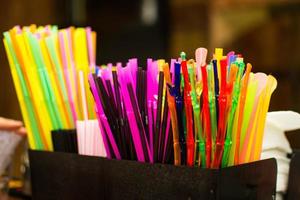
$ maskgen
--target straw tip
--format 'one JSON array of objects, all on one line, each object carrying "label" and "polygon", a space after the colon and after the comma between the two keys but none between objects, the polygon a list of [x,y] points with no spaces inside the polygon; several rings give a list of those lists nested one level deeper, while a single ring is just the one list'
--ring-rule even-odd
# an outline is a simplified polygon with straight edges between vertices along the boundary
[{"label": "straw tip", "polygon": [[197,48],[195,52],[195,56],[197,64],[201,66],[205,65],[207,55],[207,51],[208,52],[206,48],[205,48],[199,47],[201,48]]},{"label": "straw tip", "polygon": [[215,48],[215,56],[218,58],[223,56],[223,48]]},{"label": "straw tip", "polygon": [[185,52],[181,52],[180,54],[181,60],[186,60],[186,53]]}]

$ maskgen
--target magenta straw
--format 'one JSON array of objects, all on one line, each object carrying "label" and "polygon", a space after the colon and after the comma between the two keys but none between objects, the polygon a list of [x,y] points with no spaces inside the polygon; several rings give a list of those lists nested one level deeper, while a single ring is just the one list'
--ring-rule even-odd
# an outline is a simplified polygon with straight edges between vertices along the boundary
[{"label": "magenta straw", "polygon": [[152,106],[152,101],[148,101],[147,107],[148,111],[148,127],[150,147],[151,157],[153,161],[153,155],[154,157],[153,152],[153,120],[152,111],[153,113]]},{"label": "magenta straw", "polygon": [[99,125],[101,130],[101,133],[103,138],[103,142],[106,150],[107,156],[109,158],[111,158],[111,154],[109,150],[108,142],[105,134],[105,130],[106,130],[109,140],[117,159],[121,159],[120,153],[115,141],[112,133],[107,120],[104,113],[101,102],[99,97],[97,88],[93,78],[92,74],[89,74],[89,81],[91,89],[94,95],[93,95],[95,100],[96,106],[96,113],[98,117],[99,121]]},{"label": "magenta straw", "polygon": [[133,59],[129,59],[128,64],[128,66],[130,69],[132,80],[132,82],[134,90],[135,90],[136,86],[136,79],[138,68],[138,62],[137,58],[131,58]]},{"label": "magenta straw", "polygon": [[[118,71],[119,76],[121,85],[121,92],[123,97],[126,110],[126,112],[130,127],[134,144],[136,150],[137,158],[138,156],[138,161],[144,162],[145,161],[145,157],[142,146],[141,139],[138,127],[136,118],[135,117],[133,107],[131,103],[129,93],[127,87],[128,84],[132,84],[132,80],[129,67],[124,67],[126,68],[119,68],[120,71]],[[148,142],[146,136],[144,128],[143,128],[142,132],[144,139],[145,137],[147,151],[149,158],[150,162],[152,162],[152,158],[151,153]]]},{"label": "magenta straw", "polygon": [[[106,68],[98,70],[102,72],[100,76],[104,79],[104,85],[107,92],[108,90],[106,81],[109,80],[113,94],[114,101],[116,102],[116,99],[115,90],[113,86],[114,85],[112,75],[112,70],[108,68]],[[112,68],[112,65],[111,66]]]},{"label": "magenta straw", "polygon": [[[152,106],[153,120],[154,128],[155,126],[156,119],[157,115],[157,100],[153,100],[155,101],[152,101]],[[152,142],[152,148],[154,148],[154,134],[153,131],[151,136],[150,134],[150,139]],[[153,150],[153,158],[154,156],[154,149]]]},{"label": "magenta straw", "polygon": [[107,68],[100,68],[99,72],[100,71],[101,72],[98,77],[104,78],[102,79],[105,80],[104,82],[104,85],[107,92],[107,88],[106,83],[105,81],[108,80],[110,80],[110,70]]},{"label": "magenta straw", "polygon": [[174,73],[176,59],[171,59],[170,72],[172,75],[171,79],[172,78],[171,82],[172,81],[173,84],[175,80],[175,71]]},{"label": "magenta straw", "polygon": [[[151,102],[153,101],[152,96],[153,98],[153,83],[152,78],[150,73],[152,69],[152,60],[153,59],[149,58],[147,60],[147,102]],[[151,106],[152,108],[152,105]]]},{"label": "magenta straw", "polygon": [[[154,136],[153,130],[154,124],[156,120],[157,104],[157,99],[154,97],[157,97],[158,89],[158,79],[157,81],[158,74],[158,70],[157,63],[155,62],[150,58],[148,58],[147,61],[147,94],[148,110],[149,130],[150,145],[151,151],[151,157],[153,160],[154,156],[153,154],[154,152],[153,146],[154,144],[153,138]],[[151,127],[150,124],[150,119],[151,121]],[[151,118],[150,116],[151,114]]]}]

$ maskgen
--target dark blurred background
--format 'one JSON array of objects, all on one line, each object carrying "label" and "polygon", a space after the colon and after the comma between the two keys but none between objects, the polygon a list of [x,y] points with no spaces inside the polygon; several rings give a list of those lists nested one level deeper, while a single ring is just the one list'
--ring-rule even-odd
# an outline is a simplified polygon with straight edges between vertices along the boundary
[{"label": "dark blurred background", "polygon": [[[300,71],[300,0],[163,0],[133,0],[129,1],[117,0],[104,1],[94,0],[11,0],[2,2],[0,9],[0,32],[4,32],[16,25],[29,25],[33,23],[40,25],[55,24],[62,28],[72,25],[77,26],[91,26],[97,33],[97,64],[120,61],[125,62],[130,57],[138,57],[142,66],[148,56],[155,58],[166,58],[177,57],[181,51],[185,51],[189,57],[194,57],[194,50],[198,47],[208,47],[210,58],[215,47],[223,47],[226,52],[233,50],[244,55],[246,62],[252,62],[254,72],[261,71],[272,74],[278,79],[278,87],[272,98],[270,110],[284,110],[288,109],[300,112],[300,95],[299,91],[300,83],[299,79]],[[0,116],[21,119],[21,116],[3,45],[1,41],[0,46]]]}]

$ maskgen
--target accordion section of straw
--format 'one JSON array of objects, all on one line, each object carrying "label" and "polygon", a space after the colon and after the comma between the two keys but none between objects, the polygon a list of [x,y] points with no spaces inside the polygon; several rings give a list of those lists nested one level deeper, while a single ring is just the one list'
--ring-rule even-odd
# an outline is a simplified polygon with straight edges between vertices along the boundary
[{"label": "accordion section of straw", "polygon": [[89,81],[97,109],[97,115],[105,148],[108,158],[136,160],[141,162],[160,163],[171,163],[177,165],[197,166],[204,168],[214,168],[225,167],[259,160],[261,151],[266,115],[269,105],[271,96],[277,85],[277,81],[273,76],[262,73],[251,73],[251,64],[245,64],[242,56],[233,52],[223,55],[223,49],[217,47],[212,59],[206,64],[207,51],[205,48],[198,48],[195,53],[195,58],[188,59],[184,52],[180,53],[180,58],[171,60],[170,65],[164,60],[155,60],[148,58],[146,67],[141,67],[136,58],[130,59],[123,67],[121,63],[104,65],[96,68],[96,73],[89,75]]},{"label": "accordion section of straw", "polygon": [[50,131],[54,130],[75,128],[76,120],[80,120],[95,119],[94,103],[92,95],[89,91],[88,74],[95,70],[96,40],[96,33],[92,31],[90,27],[82,28],[71,27],[64,29],[60,29],[56,26],[40,26],[33,25],[23,27],[17,26],[4,33],[4,43],[13,79],[24,122],[27,129],[29,145],[31,149],[48,150],[53,150]]}]

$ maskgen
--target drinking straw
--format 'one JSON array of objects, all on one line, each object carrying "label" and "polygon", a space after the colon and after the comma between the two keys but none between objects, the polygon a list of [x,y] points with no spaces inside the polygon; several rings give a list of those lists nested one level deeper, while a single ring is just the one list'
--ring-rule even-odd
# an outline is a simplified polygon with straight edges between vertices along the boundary
[{"label": "drinking straw", "polygon": [[202,107],[203,113],[203,120],[205,136],[205,141],[206,139],[205,146],[206,159],[206,163],[205,167],[210,168],[211,162],[211,134],[210,115],[209,110],[208,91],[208,85],[207,76],[206,65],[202,66],[201,67],[202,76],[203,86],[203,103]]},{"label": "drinking straw", "polygon": [[[215,150],[215,146],[217,131],[217,122],[218,116],[217,111],[218,99],[215,99],[219,96],[217,95],[215,95],[215,91],[214,86],[219,84],[218,81],[215,85],[214,80],[217,76],[217,74],[214,75],[214,70],[212,69],[213,67],[210,63],[208,66],[207,64],[208,82],[208,97],[210,113],[211,132],[212,136],[212,149],[211,154],[212,152],[211,158],[213,161]],[[215,71],[216,73],[218,72],[216,71]],[[213,68],[216,69],[218,68]]]},{"label": "drinking straw", "polygon": [[65,32],[67,32],[64,30],[62,30],[58,32],[59,45],[61,58],[62,60],[63,71],[65,79],[66,86],[68,98],[70,102],[70,106],[73,119],[75,121],[77,120],[76,107],[75,109],[74,98],[73,100],[74,95],[72,89],[71,76],[70,76],[71,74],[68,66],[70,66],[68,62],[67,54],[67,50],[66,41],[67,41],[65,37],[66,36]]},{"label": "drinking straw", "polygon": [[197,77],[197,81],[200,81],[201,79],[201,66],[204,66],[206,64],[207,50],[206,48],[197,48],[195,52],[196,66],[197,71],[196,72]]},{"label": "drinking straw", "polygon": [[93,154],[96,156],[104,157],[108,157],[106,155],[106,151],[104,145],[101,135],[101,131],[99,126],[98,124],[98,120],[90,120],[93,124],[94,129],[93,132],[94,139],[93,137],[94,145],[94,150]]},{"label": "drinking straw", "polygon": [[[16,31],[17,27],[15,27],[10,33],[6,32],[4,34],[4,41],[6,44],[6,49],[11,65],[10,65],[12,72],[13,78],[15,75],[16,79],[19,79],[16,84],[20,85],[20,91],[22,91],[18,94],[24,95],[18,97],[21,101],[21,103],[23,99],[26,109],[23,109],[25,113],[23,115],[23,119],[24,117],[25,125],[28,127],[29,143],[33,149],[42,149],[43,147],[41,141],[40,134],[39,136],[40,130],[39,122],[35,115],[35,109],[30,94],[30,88],[27,88],[26,80],[28,79],[24,74],[22,71],[23,70],[21,64],[24,65],[23,61],[17,58],[21,56],[18,52],[18,46],[13,42],[12,38],[15,38]],[[16,88],[17,93],[18,92],[18,88]],[[26,114],[28,114],[28,119],[26,115]],[[21,104],[21,108],[22,110],[22,106]],[[19,29],[18,32],[20,32]],[[13,50],[16,49],[16,51]],[[32,135],[31,133],[32,130]]]},{"label": "drinking straw", "polygon": [[[28,32],[24,32],[22,33],[26,49],[27,56],[31,66],[30,71],[31,72],[30,76],[35,78],[35,83],[37,83],[36,88],[38,90],[35,95],[38,95],[40,107],[45,113],[44,115],[45,119],[45,123],[42,124],[46,130],[50,130],[53,125],[53,116],[49,115],[52,108],[50,103],[50,99],[48,94],[47,91],[48,90],[46,84],[47,84],[44,76],[43,75],[43,67],[39,62],[37,53],[35,51],[31,51],[31,48],[35,50],[33,42],[33,37],[30,37],[29,33]],[[48,138],[47,141],[51,140],[50,134],[47,134]]]},{"label": "drinking straw", "polygon": [[139,109],[137,103],[136,97],[134,94],[134,90],[131,84],[129,83],[128,82],[127,87],[128,91],[130,96],[129,95],[131,103],[135,117],[139,130],[139,132],[141,140],[142,147],[146,163],[147,161],[148,163],[151,159],[150,150],[148,144],[147,138],[146,137],[145,130],[143,126],[143,123],[141,118]]},{"label": "drinking straw", "polygon": [[46,99],[47,107],[48,111],[51,121],[52,126],[51,128],[55,130],[59,129],[61,126],[59,120],[58,112],[56,103],[53,101],[54,93],[52,88],[48,70],[46,69],[46,65],[43,59],[42,51],[40,47],[38,39],[34,37],[30,33],[29,37],[30,41],[31,51],[33,52],[33,56],[37,66],[37,68],[39,75],[43,93]]},{"label": "drinking straw", "polygon": [[50,57],[51,62],[54,67],[56,73],[60,88],[60,96],[61,94],[63,100],[64,106],[62,106],[63,111],[62,109],[63,116],[62,120],[63,124],[63,127],[68,129],[74,127],[73,122],[69,101],[67,96],[67,92],[65,82],[62,71],[58,52],[57,47],[55,44],[56,39],[54,35],[52,35],[45,38],[46,44],[47,49]]},{"label": "drinking straw", "polygon": [[218,128],[216,140],[216,149],[213,162],[212,165],[213,168],[218,168],[220,164],[222,158],[222,154],[223,152],[226,127],[226,121],[225,123],[226,113],[227,98],[226,93],[226,80],[227,71],[226,73],[227,67],[227,60],[223,58],[220,62],[220,68],[221,76],[220,74],[221,80],[221,85],[219,97],[219,113]]},{"label": "drinking straw", "polygon": [[141,91],[142,87],[141,83],[142,75],[142,68],[140,67],[138,67],[136,74],[137,74],[136,85],[136,86],[135,90],[138,104],[139,108],[141,112],[141,116],[142,115],[142,111],[141,100],[142,102],[141,97],[142,99],[141,95]]},{"label": "drinking straw", "polygon": [[86,93],[84,85],[84,76],[83,71],[80,70],[78,76],[79,74],[79,81],[80,89],[81,97],[83,98],[81,98],[83,110],[83,119],[86,120],[88,119],[88,115],[87,104],[85,96],[86,96]]},{"label": "drinking straw", "polygon": [[[237,129],[238,123],[238,114],[235,114],[234,116],[234,120],[233,125],[231,137],[232,137],[232,141],[231,148],[229,149],[227,166],[233,166],[235,161],[234,162],[235,156],[236,142]],[[239,109],[240,104],[238,103],[236,110],[240,110]],[[223,153],[225,154],[225,152]],[[227,155],[223,155],[225,156]],[[223,163],[223,160],[222,161]]]},{"label": "drinking straw", "polygon": [[20,67],[14,54],[12,51],[12,46],[9,35],[6,31],[4,34],[4,38],[3,40],[5,48],[7,54],[13,80],[21,110],[25,125],[27,129],[27,134],[29,143],[29,147],[32,149],[38,149],[37,144],[35,143],[39,140],[37,140],[38,128],[35,122],[35,118],[33,110],[30,99],[25,82],[24,78],[20,70]]},{"label": "drinking straw", "polygon": [[[240,150],[240,155],[238,159],[238,163],[237,164],[241,163],[245,163],[247,159],[248,159],[250,155],[249,153],[253,140],[253,134],[251,134],[251,130],[252,132],[255,130],[254,128],[257,122],[257,118],[259,115],[260,105],[263,100],[263,99],[265,88],[267,81],[267,75],[262,73],[258,73],[254,74],[254,81],[258,82],[256,93],[254,93],[254,97],[252,97],[252,99],[254,98],[252,105],[250,104],[252,107],[250,111],[249,111],[251,114],[251,118],[250,116],[246,116],[248,119],[245,124],[243,123],[242,127],[241,138],[240,147],[239,152]],[[247,110],[245,110],[245,113],[247,113]],[[247,102],[247,97],[246,99],[246,104]],[[235,165],[236,163],[236,159],[235,159]]]},{"label": "drinking straw", "polygon": [[78,148],[78,152],[80,155],[84,154],[85,144],[85,139],[84,134],[85,130],[84,121],[81,121],[77,120],[76,123],[77,139]]},{"label": "drinking straw", "polygon": [[[161,119],[163,119],[163,115],[164,107],[166,99],[166,88],[165,79],[163,82],[163,86],[162,99],[162,103],[161,116],[162,114]],[[158,60],[157,61],[157,65],[159,72],[163,72],[163,66],[165,62],[165,60],[164,59],[160,59]]]},{"label": "drinking straw", "polygon": [[52,146],[51,141],[50,134],[47,134],[48,133],[50,133],[50,130],[56,130],[61,127],[60,121],[59,118],[57,105],[55,98],[53,89],[51,84],[51,80],[49,74],[49,72],[46,67],[46,64],[43,58],[41,47],[40,47],[38,39],[36,37],[39,37],[39,34],[34,37],[31,33],[27,32],[23,34],[25,34],[29,47],[30,50],[28,52],[30,55],[32,51],[32,55],[33,61],[32,65],[37,71],[32,73],[36,73],[38,75],[38,79],[37,80],[39,83],[42,95],[45,101],[46,110],[45,108],[44,111],[44,115],[45,119],[43,125],[47,125],[47,118],[49,114],[50,120],[46,133],[46,136],[48,137],[48,143],[50,143],[50,147]]},{"label": "drinking straw", "polygon": [[266,117],[270,101],[272,93],[273,93],[277,86],[277,82],[275,78],[271,75],[268,75],[268,79],[266,87],[266,95],[263,102],[262,107],[262,111],[261,116],[263,120],[260,120],[258,125],[258,129],[256,133],[256,140],[254,149],[252,149],[252,155],[250,161],[255,161],[260,159],[261,152],[263,139],[263,132],[264,130]]},{"label": "drinking straw", "polygon": [[194,151],[195,145],[193,131],[193,122],[192,105],[191,98],[190,94],[191,90],[187,68],[187,61],[182,59],[181,66],[184,79],[184,99],[185,111],[187,119],[186,123],[187,125],[186,147],[187,151],[187,165],[189,166],[193,166],[194,164]]},{"label": "drinking straw", "polygon": [[[148,127],[148,119],[147,115],[148,117],[147,108],[147,95],[146,97],[147,93],[147,74],[146,70],[142,70],[142,77],[141,84],[143,87],[141,91],[142,95],[140,96],[142,96],[141,101],[142,101],[141,105],[143,112],[143,122],[145,127]],[[145,129],[146,133],[147,133],[147,137],[149,138],[149,134],[148,129]],[[149,139],[148,140],[149,142]]]},{"label": "drinking straw", "polygon": [[132,102],[130,99],[130,95],[127,87],[128,83],[130,86],[131,82],[130,80],[131,75],[130,68],[126,67],[121,69],[118,72],[120,80],[123,84],[121,85],[121,89],[122,95],[124,99],[124,104],[126,108],[126,112],[133,140],[136,152],[137,157],[139,162],[145,162],[145,157],[142,145],[141,137],[140,134],[141,134],[136,121],[134,112],[132,104]]},{"label": "drinking straw", "polygon": [[115,98],[115,94],[111,83],[111,80],[107,79],[103,76],[103,78],[105,82],[104,82],[106,87],[105,87],[107,91],[108,95],[109,100],[110,98],[110,103],[112,104],[113,112],[117,113],[116,106]]},{"label": "drinking straw", "polygon": [[[99,121],[99,126],[101,130],[102,137],[108,158],[112,158],[114,154],[118,160],[119,159],[121,158],[120,153],[115,141],[114,137],[108,124],[107,117],[105,116],[102,104],[103,100],[100,100],[103,98],[100,93],[100,89],[98,85],[95,80],[97,79],[97,75],[94,75],[90,74],[89,77],[89,81],[94,98],[96,103],[97,113]],[[112,151],[110,150],[110,146],[112,147]]]},{"label": "drinking straw", "polygon": [[[172,139],[171,118],[169,110],[167,114],[166,126],[164,146],[163,152],[163,156],[162,163],[169,163],[170,156],[172,149]],[[169,109],[168,105],[165,106]],[[168,102],[168,101],[166,98],[166,102]],[[165,97],[167,98],[167,96]]]},{"label": "drinking straw", "polygon": [[[124,141],[123,143],[126,141],[126,137],[129,133],[127,131],[125,127],[125,117],[123,114],[121,102],[121,97],[119,88],[118,75],[115,67],[112,68],[112,73],[113,83],[115,94],[116,104],[118,116],[119,116],[117,120],[120,128],[121,140]],[[125,158],[128,158],[127,151],[124,151],[124,145],[126,144],[123,144],[123,149]]]},{"label": "drinking straw", "polygon": [[[252,68],[252,65],[248,63],[247,66],[245,74],[243,78],[243,79],[241,87],[240,102],[240,108],[238,112],[238,125],[237,132],[241,132],[241,130],[243,122],[244,110],[246,98],[247,91],[249,80],[250,73]],[[241,142],[240,145],[239,149],[241,149]],[[243,138],[242,140],[243,142],[244,136],[241,137]],[[247,98],[251,98],[250,96]],[[249,104],[250,103],[246,104],[249,105]]]},{"label": "drinking straw", "polygon": [[86,31],[87,45],[89,61],[89,65],[91,70],[94,70],[96,66],[95,51],[96,53],[95,45],[94,43],[96,42],[95,38],[92,37],[96,37],[95,31],[94,34],[91,29],[91,27],[86,27],[85,30]]},{"label": "drinking straw", "polygon": [[169,72],[171,76],[171,82],[169,83],[173,83],[175,80],[175,75],[174,77],[175,71],[174,71],[176,59],[171,59],[170,68],[169,67]]},{"label": "drinking straw", "polygon": [[[29,56],[27,54],[26,48],[23,35],[19,34],[18,34],[11,37],[12,42],[16,51],[17,58],[20,62],[21,69],[25,79],[31,89],[29,89],[29,94],[32,98],[34,111],[37,115],[42,116],[46,113],[42,111],[46,108],[42,107],[42,109],[36,109],[43,105],[43,101],[42,96],[38,87],[36,74],[33,71],[32,67],[31,60],[29,60]],[[39,147],[42,149],[50,149],[49,143],[47,143],[51,141],[46,141],[46,136],[45,136],[47,129],[45,126],[42,126],[40,119],[36,118],[36,123],[38,124],[39,128],[39,140],[41,146]],[[33,90],[37,92],[37,94],[33,96]],[[48,139],[52,139],[49,136]],[[48,134],[50,134],[49,131]]]},{"label": "drinking straw", "polygon": [[158,94],[157,109],[156,120],[155,125],[154,142],[154,162],[160,161],[159,160],[159,142],[161,126],[161,118],[163,94],[163,93],[164,75],[162,71],[160,71],[159,74]]},{"label": "drinking straw", "polygon": [[129,69],[130,69],[132,80],[133,88],[136,88],[137,73],[138,69],[138,62],[137,58],[131,58],[133,59],[129,59],[128,64]]},{"label": "drinking straw", "polygon": [[77,91],[81,90],[79,89],[79,85],[77,82],[77,72],[75,64],[75,59],[73,53],[73,40],[74,27],[70,27],[64,32],[66,35],[65,46],[66,44],[66,52],[68,64],[68,69],[69,69],[71,85],[72,97],[75,104],[76,114],[76,118],[83,119],[83,115],[81,106],[80,105],[80,95]]},{"label": "drinking straw", "polygon": [[236,58],[235,53],[234,51],[230,51],[227,55],[227,66],[228,70],[227,68],[228,75],[227,73],[228,79],[229,77],[231,68],[231,64],[235,61]]},{"label": "drinking straw", "polygon": [[147,107],[148,115],[148,131],[149,135],[148,138],[150,146],[151,157],[152,155],[152,158],[154,154],[153,145],[153,135],[154,129],[153,116],[152,101],[148,101]]},{"label": "drinking straw", "polygon": [[[181,163],[181,156],[180,151],[179,138],[178,125],[176,109],[175,104],[175,97],[170,94],[171,93],[170,90],[167,90],[167,99],[168,105],[170,112],[171,121],[172,125],[173,140],[174,156],[174,164],[176,165],[180,165]],[[163,69],[164,71],[164,75],[166,82],[166,83],[170,89],[173,89],[172,83],[170,75],[169,68],[168,64],[165,64]],[[149,125],[150,127],[150,122]]]},{"label": "drinking straw", "polygon": [[[205,167],[205,143],[202,128],[201,118],[200,113],[201,113],[200,104],[198,100],[197,101],[197,97],[195,85],[195,74],[193,65],[194,65],[193,61],[192,60],[189,66],[188,64],[188,70],[190,79],[191,87],[191,94],[194,117],[195,137],[195,146],[196,154],[195,158],[196,158],[199,166]],[[199,161],[198,159],[199,157]]]},{"label": "drinking straw", "polygon": [[167,97],[165,94],[165,99],[162,106],[162,118],[160,131],[159,146],[159,155],[158,160],[162,162],[163,164],[163,160],[165,152],[164,150],[166,145],[166,137],[168,136],[166,131],[167,129],[168,112],[169,112],[167,101]]},{"label": "drinking straw", "polygon": [[64,110],[64,104],[63,99],[62,92],[60,89],[59,80],[58,82],[58,77],[55,73],[55,69],[53,69],[53,66],[50,59],[49,55],[47,51],[46,44],[44,39],[39,39],[39,44],[41,51],[43,59],[43,62],[49,76],[49,81],[51,86],[49,86],[51,92],[51,90],[53,91],[53,95],[51,97],[52,104],[54,105],[55,113],[57,117],[58,129],[65,127],[66,122]]},{"label": "drinking straw", "polygon": [[[154,128],[156,120],[156,111],[154,111],[154,105],[156,100],[155,97],[157,94],[158,84],[157,77],[158,73],[158,69],[156,66],[155,62],[153,62],[151,58],[148,58],[147,61],[147,105],[148,121],[149,123],[148,128],[150,147],[152,158],[154,155],[154,150],[153,148],[154,144],[153,140]],[[155,105],[156,108],[155,109],[158,107],[156,106]]]},{"label": "drinking straw", "polygon": [[220,61],[223,57],[223,49],[221,48],[215,48],[214,58],[217,62],[217,66],[218,76],[219,80],[221,76],[220,72],[221,73]]},{"label": "drinking straw", "polygon": [[173,94],[175,98],[176,108],[177,119],[179,135],[179,140],[181,152],[181,157],[180,155],[181,161],[181,163],[185,164],[186,158],[186,151],[185,140],[183,124],[182,119],[183,105],[181,93],[180,89],[181,77],[180,71],[181,65],[180,63],[176,62],[175,65],[175,81],[174,94]]},{"label": "drinking straw", "polygon": [[86,145],[86,150],[85,154],[88,155],[92,156],[94,151],[94,142],[96,141],[92,140],[95,138],[93,137],[94,131],[93,124],[91,120],[86,120],[84,121],[85,123],[85,129]]},{"label": "drinking straw", "polygon": [[[90,71],[89,67],[88,56],[86,33],[86,30],[83,28],[76,28],[74,32],[74,41],[73,39],[74,45],[74,56],[76,64],[76,67],[77,71],[82,71],[84,75],[84,77],[87,77]],[[94,105],[92,96],[90,92],[87,92],[85,97],[87,102],[88,116],[89,119],[93,119],[95,116],[94,109]],[[88,91],[89,87],[87,79],[85,79],[84,82],[84,86],[86,91]]]},{"label": "drinking straw", "polygon": [[[176,114],[176,122],[178,129],[177,128],[179,140],[180,150],[180,156],[176,155],[178,153],[176,151],[175,153],[175,149],[177,151],[179,148],[174,149],[174,157],[175,156],[177,156],[178,160],[174,158],[174,163],[176,160],[182,162],[179,164],[184,163],[185,163],[186,151],[184,133],[182,121],[182,98],[180,90],[180,82],[181,77],[180,70],[181,66],[179,62],[175,62],[174,69],[174,87],[170,88],[169,86],[169,89],[171,89],[169,94],[174,97],[175,102]],[[176,137],[176,132],[173,136],[174,144],[175,147]],[[173,120],[173,123],[175,123],[175,120]]]},{"label": "drinking straw", "polygon": [[[150,138],[152,141],[152,152],[153,160],[155,160],[155,140],[156,128],[157,112],[157,100],[153,100],[152,105],[153,122],[153,134],[151,138]],[[157,94],[156,97],[158,96]]]},{"label": "drinking straw", "polygon": [[217,122],[218,124],[219,116],[219,83],[220,85],[219,81],[218,64],[217,65],[218,61],[216,60],[212,60],[212,64],[214,77],[214,82],[212,79],[212,88],[213,86],[215,87],[214,90],[215,99],[216,117]]},{"label": "drinking straw", "polygon": [[[237,76],[236,84],[235,82],[235,87],[233,92],[236,92],[236,96],[240,96],[241,87],[241,83],[242,73],[243,75],[245,65],[242,59],[240,59],[236,61],[239,68]],[[239,154],[240,142],[241,132],[237,131],[236,138],[236,145],[234,157],[234,163],[236,163],[238,162]]]},{"label": "drinking straw", "polygon": [[100,92],[103,108],[112,132],[113,134],[117,145],[120,149],[120,153],[121,157],[124,157],[124,152],[122,152],[122,150],[124,151],[125,149],[123,145],[122,144],[122,138],[120,132],[119,125],[118,127],[117,115],[115,111],[114,110],[113,105],[105,88],[104,79],[106,78],[102,77],[103,73],[102,75],[100,76],[98,76],[97,81],[98,87],[99,85]]},{"label": "drinking straw", "polygon": [[228,164],[229,158],[229,154],[231,150],[232,143],[233,127],[234,129],[235,114],[238,104],[238,94],[237,92],[233,92],[233,95],[231,95],[233,87],[233,83],[235,80],[238,69],[236,65],[232,65],[230,68],[230,75],[227,91],[228,98],[227,103],[228,116],[227,123],[227,131],[224,146],[224,151],[222,161],[222,167],[226,167]]}]

